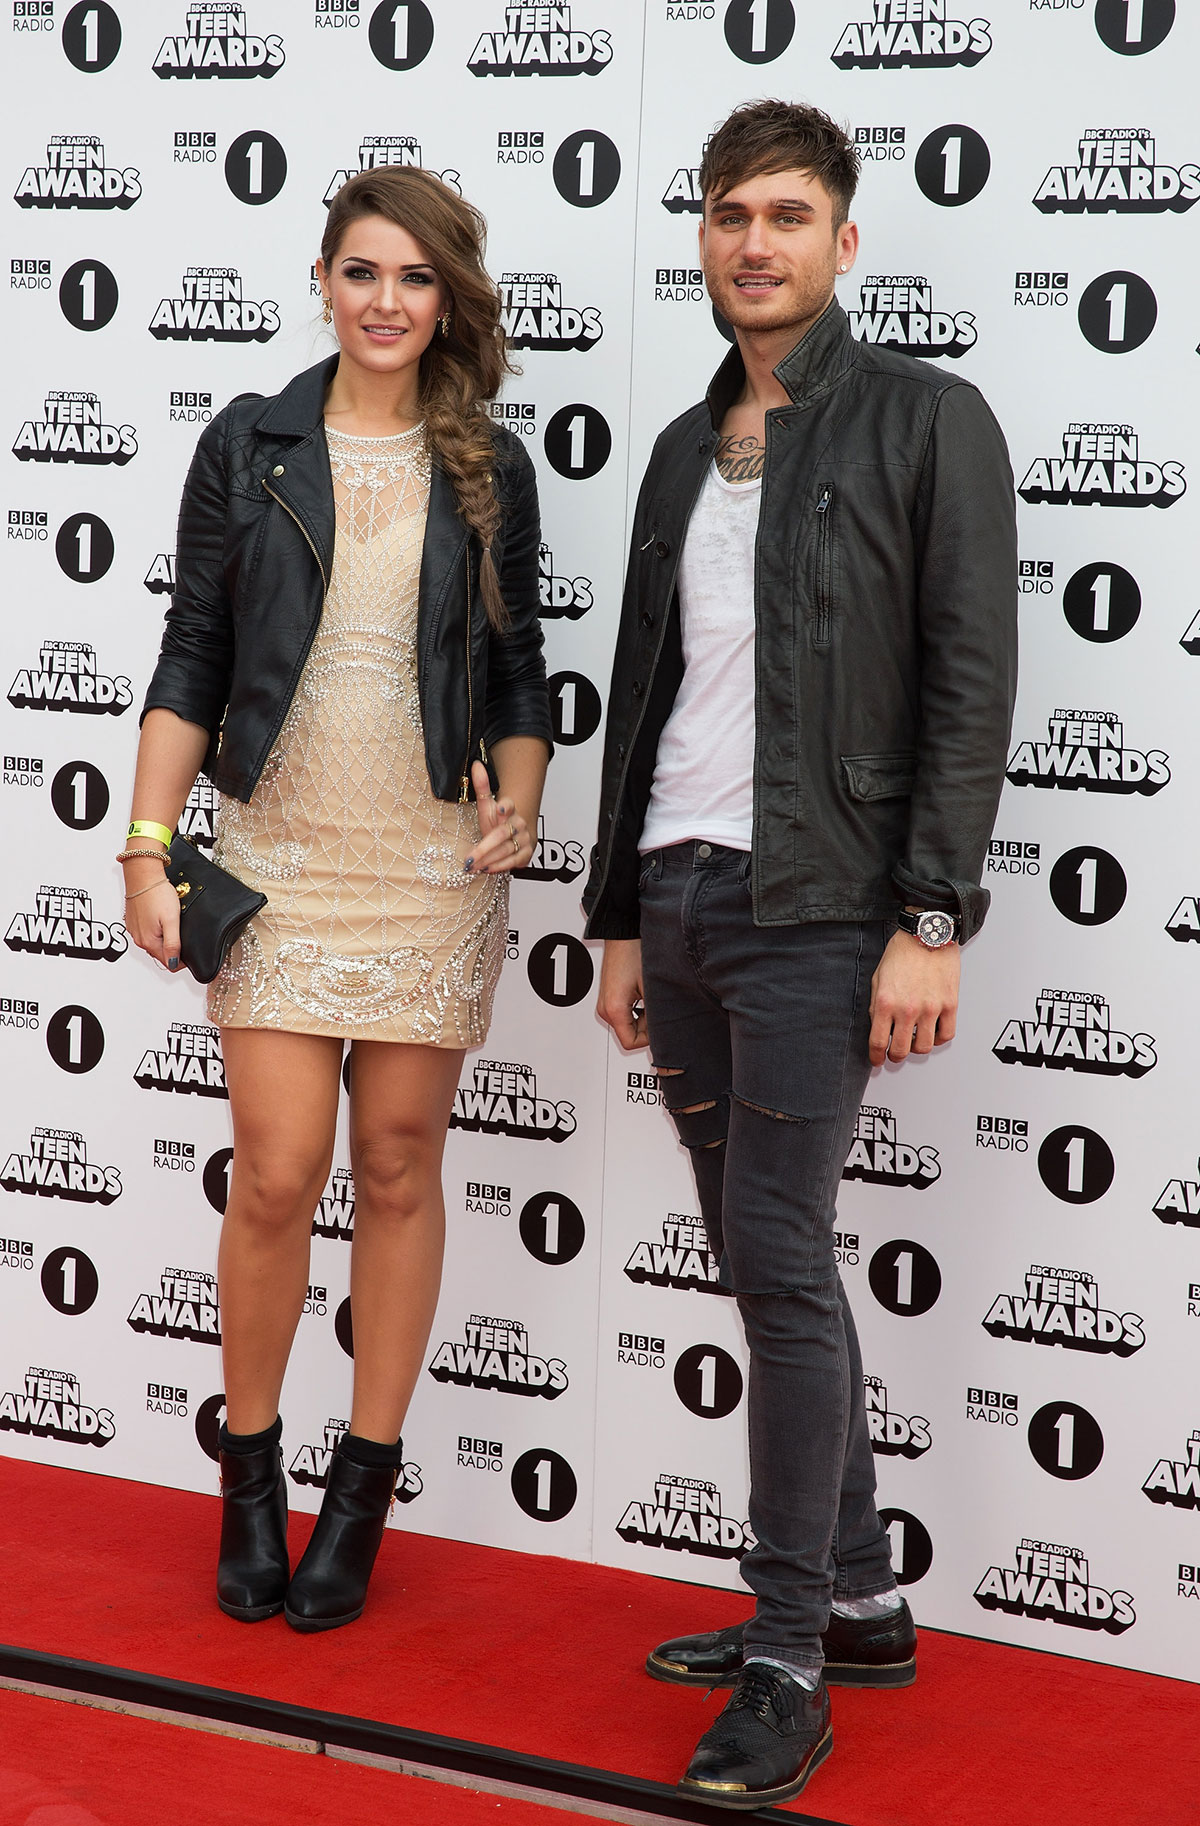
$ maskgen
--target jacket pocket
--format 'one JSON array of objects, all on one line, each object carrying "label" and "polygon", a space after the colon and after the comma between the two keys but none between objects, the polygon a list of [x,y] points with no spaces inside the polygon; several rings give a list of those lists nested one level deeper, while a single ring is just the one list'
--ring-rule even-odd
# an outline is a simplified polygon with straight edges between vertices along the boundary
[{"label": "jacket pocket", "polygon": [[849,797],[863,803],[909,796],[914,788],[916,773],[916,755],[908,751],[839,757],[843,778]]},{"label": "jacket pocket", "polygon": [[830,643],[832,611],[832,535],[831,524],[833,500],[833,484],[825,483],[820,486],[815,511],[816,529],[813,586],[814,615],[813,642],[816,647],[827,647]]}]

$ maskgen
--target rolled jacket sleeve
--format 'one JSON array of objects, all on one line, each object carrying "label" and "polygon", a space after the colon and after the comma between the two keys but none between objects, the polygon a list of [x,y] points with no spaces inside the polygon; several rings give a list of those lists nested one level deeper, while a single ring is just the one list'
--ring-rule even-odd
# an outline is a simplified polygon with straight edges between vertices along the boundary
[{"label": "rolled jacket sleeve", "polygon": [[185,481],[179,515],[174,590],[166,616],[159,656],[146,694],[141,717],[153,708],[165,708],[210,732],[210,751],[205,760],[205,771],[209,771],[228,698],[234,651],[233,621],[224,568],[224,550],[228,496],[226,456],[227,416],[222,412],[203,431]]},{"label": "rolled jacket sleeve", "polygon": [[990,897],[979,881],[1004,779],[1016,684],[1017,634],[1017,553],[1013,480],[1003,433],[977,389],[961,383],[941,393],[926,451],[917,511],[917,614],[921,653],[920,716],[916,770],[906,851],[893,870],[894,890],[904,902],[960,912],[963,939],[971,937],[983,923]]}]

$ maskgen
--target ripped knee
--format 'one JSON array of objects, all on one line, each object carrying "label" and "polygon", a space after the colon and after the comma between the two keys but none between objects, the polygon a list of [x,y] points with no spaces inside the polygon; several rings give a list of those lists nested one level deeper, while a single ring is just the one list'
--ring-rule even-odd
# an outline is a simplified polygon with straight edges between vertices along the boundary
[{"label": "ripped knee", "polygon": [[809,1118],[763,1105],[742,1096],[736,1092],[731,1092],[732,1097],[742,1108],[772,1120],[802,1126],[807,1125]]}]

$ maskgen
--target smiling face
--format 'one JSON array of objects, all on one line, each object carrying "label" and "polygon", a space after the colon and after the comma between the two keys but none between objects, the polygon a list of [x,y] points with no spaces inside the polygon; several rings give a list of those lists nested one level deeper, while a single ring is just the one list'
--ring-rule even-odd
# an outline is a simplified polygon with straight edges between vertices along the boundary
[{"label": "smiling face", "polygon": [[821,182],[810,173],[789,170],[761,174],[736,183],[716,200],[707,200],[700,230],[700,253],[710,298],[734,329],[747,334],[793,332],[797,339],[832,299],[837,272],[852,265],[858,246],[857,228],[849,221],[833,228],[833,200]]},{"label": "smiling face", "polygon": [[316,265],[323,292],[332,303],[333,325],[344,359],[377,376],[394,376],[416,363],[436,332],[438,315],[448,308],[447,292],[420,244],[408,231],[381,215],[367,215],[351,220],[327,268],[322,259]]}]

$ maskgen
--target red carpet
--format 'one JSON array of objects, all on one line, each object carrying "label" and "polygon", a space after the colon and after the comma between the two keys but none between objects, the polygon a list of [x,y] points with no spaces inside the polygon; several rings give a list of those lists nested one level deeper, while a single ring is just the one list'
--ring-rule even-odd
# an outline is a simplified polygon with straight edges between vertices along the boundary
[{"label": "red carpet", "polygon": [[[748,1608],[739,1596],[608,1569],[389,1532],[364,1620],[343,1631],[299,1638],[279,1619],[248,1627],[222,1617],[209,1595],[217,1525],[217,1499],[0,1459],[0,1557],[23,1574],[6,1585],[1,1639],[11,1644],[362,1717],[666,1782],[674,1781],[721,1699],[648,1681],[641,1669],[647,1647],[670,1634],[734,1621]],[[918,1684],[897,1694],[834,1692],[836,1749],[794,1808],[852,1826],[1195,1826],[1200,1780],[1200,1694],[1189,1684],[923,1631]],[[294,1552],[308,1535],[309,1517],[295,1516],[290,1533]]]},{"label": "red carpet", "polygon": [[0,1826],[248,1826],[284,1826],[300,1820],[307,1826],[369,1826],[400,1821],[403,1826],[552,1826],[571,1817],[586,1826],[584,1815],[567,1816],[540,1806],[305,1754],[18,1693],[0,1692]]}]

